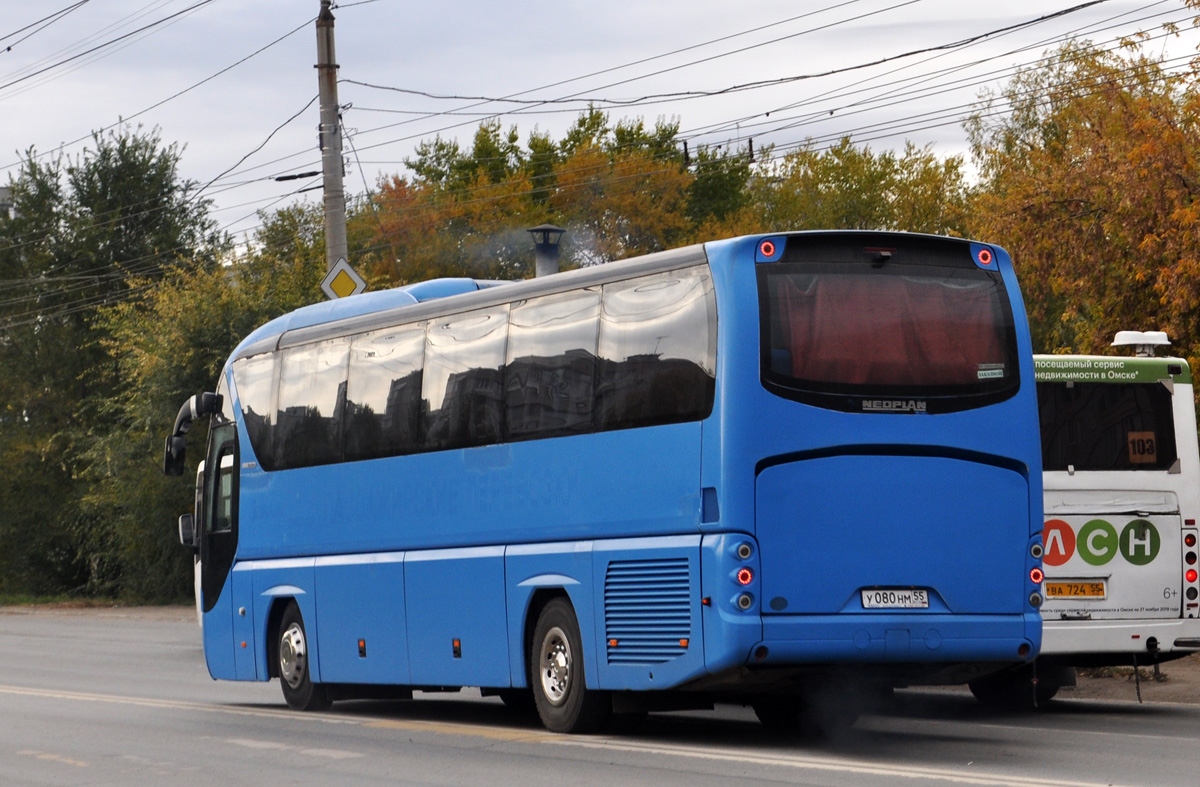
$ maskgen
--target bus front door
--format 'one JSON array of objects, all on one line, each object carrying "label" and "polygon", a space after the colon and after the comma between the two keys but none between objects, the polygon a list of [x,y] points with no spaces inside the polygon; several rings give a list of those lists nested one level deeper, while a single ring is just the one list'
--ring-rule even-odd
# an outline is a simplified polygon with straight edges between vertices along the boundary
[{"label": "bus front door", "polygon": [[200,565],[200,594],[206,655],[209,671],[213,678],[235,679],[234,653],[230,645],[234,641],[232,602],[228,582],[236,551],[238,532],[237,522],[238,502],[238,458],[236,426],[233,422],[220,423],[214,418],[211,428],[203,478],[203,504],[200,524],[198,528]]}]

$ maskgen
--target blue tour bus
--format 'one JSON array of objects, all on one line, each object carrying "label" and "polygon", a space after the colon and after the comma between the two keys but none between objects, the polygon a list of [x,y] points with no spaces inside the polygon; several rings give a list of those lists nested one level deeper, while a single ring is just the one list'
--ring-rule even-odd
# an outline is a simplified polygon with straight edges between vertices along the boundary
[{"label": "blue tour bus", "polygon": [[1007,252],[980,242],[905,233],[833,231],[743,236],[515,283],[437,280],[303,308],[260,327],[235,348],[215,390],[185,401],[166,447],[165,471],[182,474],[187,431],[194,419],[211,415],[207,452],[198,475],[197,514],[180,517],[181,540],[196,549],[205,656],[213,678],[266,681],[277,676],[291,708],[324,708],[332,699],[476,687],[511,704],[535,704],[546,727],[559,731],[593,731],[615,717],[729,701],[750,704],[764,723],[790,726],[825,711],[855,717],[858,697],[899,685],[960,682],[1034,659],[1039,649],[1042,473],[1031,346],[1023,306]]}]

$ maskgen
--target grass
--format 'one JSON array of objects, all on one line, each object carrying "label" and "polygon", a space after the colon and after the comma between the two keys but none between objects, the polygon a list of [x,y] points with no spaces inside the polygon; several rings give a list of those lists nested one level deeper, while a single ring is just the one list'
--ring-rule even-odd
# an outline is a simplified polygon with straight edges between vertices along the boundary
[{"label": "grass", "polygon": [[[1123,678],[1128,681],[1134,681],[1134,668],[1130,666],[1105,666],[1107,667],[1084,668],[1078,670],[1078,676],[1092,678]],[[1162,683],[1167,682],[1169,678],[1168,674],[1160,670],[1155,666],[1137,668],[1138,676],[1140,680]]]},{"label": "grass", "polygon": [[81,598],[67,595],[55,596],[36,596],[21,594],[0,594],[0,606],[42,606],[60,608],[93,608],[118,606],[118,602],[110,598]]}]

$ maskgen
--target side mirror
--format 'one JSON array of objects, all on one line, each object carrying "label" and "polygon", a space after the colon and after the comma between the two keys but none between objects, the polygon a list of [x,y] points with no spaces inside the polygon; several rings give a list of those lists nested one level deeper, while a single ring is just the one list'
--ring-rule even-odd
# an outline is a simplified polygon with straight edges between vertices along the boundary
[{"label": "side mirror", "polygon": [[197,551],[195,528],[195,521],[192,513],[188,513],[180,516],[178,521],[179,535],[180,541],[183,546],[191,548],[193,552]]},{"label": "side mirror", "polygon": [[184,435],[169,435],[166,440],[163,464],[163,471],[166,476],[179,476],[183,474],[185,465],[187,441]]},{"label": "side mirror", "polygon": [[221,395],[209,392],[205,392],[191,397],[184,403],[178,412],[173,431],[167,438],[164,452],[163,473],[169,476],[182,476],[186,452],[186,435],[195,419],[202,416],[215,414],[221,410],[223,399]]}]

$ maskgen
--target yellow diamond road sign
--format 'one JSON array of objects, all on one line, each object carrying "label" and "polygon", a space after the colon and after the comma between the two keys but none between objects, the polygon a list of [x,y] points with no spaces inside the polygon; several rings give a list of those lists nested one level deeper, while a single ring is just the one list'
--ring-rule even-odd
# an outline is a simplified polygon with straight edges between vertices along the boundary
[{"label": "yellow diamond road sign", "polygon": [[330,299],[338,299],[363,292],[366,288],[366,283],[348,263],[344,257],[340,257],[329,271],[321,284],[322,289]]}]

